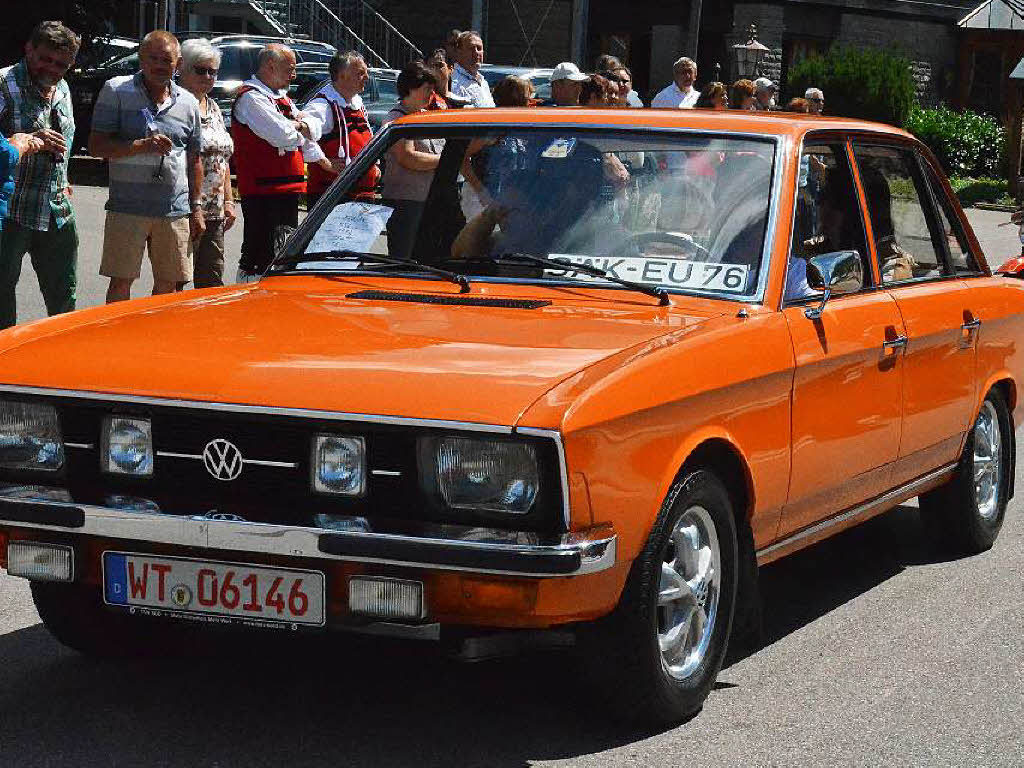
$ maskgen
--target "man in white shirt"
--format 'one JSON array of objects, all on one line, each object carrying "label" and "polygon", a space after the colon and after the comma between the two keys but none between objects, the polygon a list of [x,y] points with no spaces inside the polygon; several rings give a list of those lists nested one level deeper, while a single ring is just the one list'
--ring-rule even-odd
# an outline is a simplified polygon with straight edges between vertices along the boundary
[{"label": "man in white shirt", "polygon": [[[372,133],[360,94],[368,81],[368,69],[362,56],[355,51],[334,54],[329,65],[331,81],[309,100],[303,111],[313,136],[337,173],[341,172],[370,141]],[[317,163],[308,167],[307,192],[307,210],[312,208],[334,180],[335,174],[325,172]],[[373,166],[350,191],[354,194],[374,192],[379,176],[377,166]]]},{"label": "man in white shirt", "polygon": [[296,60],[294,52],[285,45],[271,44],[263,48],[258,56],[256,74],[240,87],[234,106],[231,131],[235,144],[235,162],[243,215],[243,239],[238,277],[239,281],[255,280],[274,258],[274,231],[281,225],[297,227],[299,196],[306,191],[305,162],[318,163],[325,171],[334,172],[331,164],[313,138],[311,120],[298,110],[287,94],[288,85],[295,78]]},{"label": "man in white shirt", "polygon": [[494,107],[495,105],[488,83],[480,73],[479,68],[484,59],[484,51],[482,39],[478,33],[473,31],[465,31],[458,36],[456,51],[456,64],[453,71],[450,93],[468,99],[470,107]]},{"label": "man in white shirt", "polygon": [[694,87],[697,76],[697,65],[693,60],[687,57],[681,57],[673,64],[673,75],[674,81],[657,94],[652,101],[651,106],[655,108],[669,108],[692,109],[701,95]]}]

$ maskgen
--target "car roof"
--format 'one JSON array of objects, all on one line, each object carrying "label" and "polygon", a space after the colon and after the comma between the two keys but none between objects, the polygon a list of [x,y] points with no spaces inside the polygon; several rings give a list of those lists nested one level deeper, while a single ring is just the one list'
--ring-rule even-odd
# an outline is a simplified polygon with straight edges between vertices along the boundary
[{"label": "car roof", "polygon": [[729,110],[600,108],[539,108],[521,108],[423,111],[400,119],[401,124],[432,124],[441,123],[545,126],[551,124],[632,128],[684,128],[779,136],[800,136],[814,130],[832,130],[848,132],[871,132],[911,138],[910,134],[891,125],[847,118],[813,116],[797,113]]},{"label": "car roof", "polygon": [[314,48],[335,51],[335,47],[329,43],[312,40],[278,36],[238,34],[219,34],[208,39],[214,44],[219,44],[236,42],[257,45],[265,45],[271,43],[281,43],[293,48]]}]

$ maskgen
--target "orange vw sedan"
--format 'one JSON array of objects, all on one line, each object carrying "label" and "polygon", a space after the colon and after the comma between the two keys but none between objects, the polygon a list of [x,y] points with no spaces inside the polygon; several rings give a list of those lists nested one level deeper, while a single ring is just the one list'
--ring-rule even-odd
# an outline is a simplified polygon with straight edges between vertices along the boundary
[{"label": "orange vw sedan", "polygon": [[[302,223],[259,282],[93,308],[0,333],[0,565],[29,580],[42,621],[59,640],[86,653],[125,654],[173,646],[178,632],[211,632],[223,623],[298,632],[327,628],[439,639],[466,658],[498,652],[523,639],[574,642],[609,703],[650,722],[673,722],[698,710],[711,689],[729,644],[757,637],[757,567],[918,496],[924,520],[947,545],[969,554],[992,546],[1012,494],[1024,330],[1024,281],[994,275],[932,155],[906,133],[869,123],[766,115],[662,110],[475,110],[408,117],[380,134]],[[347,193],[376,162],[383,164],[382,185],[373,197]]]}]

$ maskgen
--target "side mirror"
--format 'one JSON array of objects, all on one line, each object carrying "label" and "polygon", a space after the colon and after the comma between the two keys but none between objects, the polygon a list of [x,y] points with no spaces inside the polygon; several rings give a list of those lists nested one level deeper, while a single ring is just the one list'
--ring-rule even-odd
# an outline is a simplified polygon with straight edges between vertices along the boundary
[{"label": "side mirror", "polygon": [[808,259],[806,272],[808,285],[813,289],[823,291],[822,301],[818,306],[805,308],[805,316],[810,319],[819,319],[825,306],[832,295],[842,295],[859,291],[864,285],[862,260],[858,251],[839,251],[824,254]]}]

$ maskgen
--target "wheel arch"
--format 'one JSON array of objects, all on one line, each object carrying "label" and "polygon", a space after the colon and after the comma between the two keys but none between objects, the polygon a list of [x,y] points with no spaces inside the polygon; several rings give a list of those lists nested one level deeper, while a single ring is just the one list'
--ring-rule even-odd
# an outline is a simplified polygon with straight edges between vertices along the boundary
[{"label": "wheel arch", "polygon": [[693,447],[681,465],[677,478],[681,478],[691,469],[702,468],[713,472],[724,485],[733,505],[738,549],[737,598],[734,626],[734,635],[745,638],[742,643],[747,643],[752,636],[760,637],[760,598],[758,586],[758,568],[751,524],[755,499],[753,479],[749,466],[742,453],[733,441],[721,436],[706,438]]},{"label": "wheel arch", "polygon": [[997,391],[1006,402],[1011,428],[1008,436],[1009,446],[1009,465],[1007,469],[1008,478],[1007,493],[1008,500],[1013,498],[1015,493],[1016,436],[1015,431],[1014,414],[1018,405],[1018,394],[1016,382],[1008,372],[1001,372],[994,375],[980,391],[980,395],[975,413],[975,420],[980,410],[983,402],[991,391]]}]

